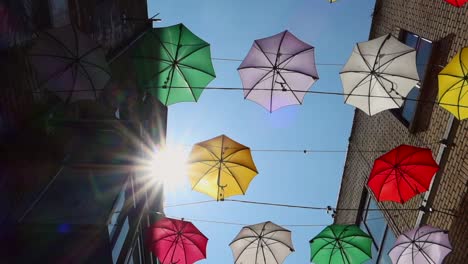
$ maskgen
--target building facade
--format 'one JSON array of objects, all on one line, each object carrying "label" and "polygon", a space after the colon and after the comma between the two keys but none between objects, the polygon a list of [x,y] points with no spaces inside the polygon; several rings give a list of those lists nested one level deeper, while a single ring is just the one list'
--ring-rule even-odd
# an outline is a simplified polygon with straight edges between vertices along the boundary
[{"label": "building facade", "polygon": [[[155,257],[144,247],[145,229],[163,213],[162,203],[163,197],[162,187],[155,182],[146,180],[147,171],[136,160],[150,158],[147,150],[154,145],[164,144],[167,120],[167,108],[154,98],[144,98],[137,86],[131,59],[132,49],[146,30],[152,27],[152,23],[143,21],[148,17],[146,0],[36,0],[0,0],[1,25],[0,48],[0,76],[4,81],[0,90],[0,211],[0,263],[158,263]],[[105,52],[111,73],[111,79],[99,100],[77,102],[61,106],[51,115],[50,109],[60,103],[55,96],[46,93],[39,84],[26,54],[36,31],[68,25],[73,25],[101,45]],[[121,17],[139,18],[132,22]]]},{"label": "building facade", "polygon": [[[391,263],[387,254],[399,234],[420,225],[425,224],[447,230],[454,250],[447,257],[444,263],[464,263],[468,249],[468,202],[467,198],[468,176],[468,124],[466,120],[460,122],[449,113],[432,102],[437,99],[437,74],[461,48],[468,46],[468,4],[461,8],[455,8],[444,1],[410,0],[376,0],[369,40],[390,33],[401,41],[417,49],[417,67],[421,80],[418,86],[413,89],[407,97],[419,100],[414,102],[408,101],[399,109],[382,112],[371,117],[359,110],[355,112],[344,171],[337,204],[337,208],[360,208],[355,211],[337,209],[334,221],[339,224],[357,224],[373,238],[373,259],[368,263]],[[429,191],[413,198],[403,205],[391,202],[376,202],[371,191],[367,189],[366,185],[374,160],[387,151],[402,144],[431,148],[435,160],[440,164],[440,170],[435,176]],[[436,209],[432,213],[421,210],[388,210],[392,209],[416,209],[422,207]],[[381,209],[379,211],[366,210],[367,208]]]}]

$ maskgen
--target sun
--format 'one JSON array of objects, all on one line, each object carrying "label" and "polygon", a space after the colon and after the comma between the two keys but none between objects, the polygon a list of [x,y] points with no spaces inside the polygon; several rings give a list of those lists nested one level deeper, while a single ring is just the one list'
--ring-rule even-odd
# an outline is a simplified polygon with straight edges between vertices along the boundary
[{"label": "sun", "polygon": [[187,169],[188,151],[180,146],[166,146],[162,148],[155,149],[152,156],[151,167],[151,177],[155,180],[162,183],[165,189],[170,189],[175,190],[181,188],[187,184]]}]

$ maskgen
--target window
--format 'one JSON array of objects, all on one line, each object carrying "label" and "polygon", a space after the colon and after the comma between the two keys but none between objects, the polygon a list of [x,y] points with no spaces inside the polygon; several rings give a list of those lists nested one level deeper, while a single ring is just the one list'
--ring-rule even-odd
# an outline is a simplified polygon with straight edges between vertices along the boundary
[{"label": "window", "polygon": [[396,240],[395,236],[392,232],[388,225],[386,220],[382,212],[378,210],[367,210],[370,209],[379,209],[375,201],[367,194],[367,201],[364,207],[361,217],[361,221],[360,226],[362,230],[363,230],[371,236],[373,241],[372,246],[372,259],[364,263],[367,264],[391,264],[391,261],[388,255],[389,250],[393,247],[393,245]]},{"label": "window", "polygon": [[68,0],[49,0],[49,4],[51,19],[53,27],[59,27],[64,26],[70,24],[69,12],[68,5]]},{"label": "window", "polygon": [[124,222],[121,229],[120,230],[117,240],[112,249],[112,255],[113,263],[117,263],[120,253],[127,237],[127,235],[129,231],[129,224],[128,217],[127,217]]},{"label": "window", "polygon": [[[433,51],[433,42],[415,34],[410,32],[404,31],[400,31],[400,40],[407,45],[413,47],[416,51],[416,59],[417,69],[420,79],[420,83],[411,90],[407,97],[408,98],[418,100],[420,96],[425,77],[429,67]],[[413,101],[407,100],[400,109],[399,113],[405,125],[409,126],[413,121],[416,115],[417,107],[417,101]]]}]

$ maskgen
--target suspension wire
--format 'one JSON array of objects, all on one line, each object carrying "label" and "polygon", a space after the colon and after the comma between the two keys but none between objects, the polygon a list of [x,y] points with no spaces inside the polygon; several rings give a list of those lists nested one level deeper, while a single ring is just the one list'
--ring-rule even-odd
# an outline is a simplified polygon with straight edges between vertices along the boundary
[{"label": "suspension wire", "polygon": [[[396,99],[400,99],[402,100],[423,103],[441,105],[450,106],[464,108],[468,108],[468,105],[454,104],[446,103],[442,103],[437,101],[416,99],[412,98],[404,97],[396,97],[381,95],[374,95],[358,94],[338,92],[321,91],[311,90],[304,91],[300,90],[288,89],[287,92],[293,92],[315,94],[327,95],[350,96],[373,98]],[[147,90],[156,89],[182,89],[205,90],[214,90],[235,91],[239,91],[247,90],[250,88],[236,87],[224,87],[218,86],[196,87],[192,86],[188,87],[180,86],[173,86],[169,87],[165,86],[148,86],[143,88]],[[74,89],[72,90],[74,93],[79,92],[87,92],[91,91],[96,92],[103,91],[104,89]],[[255,88],[255,90],[260,91],[277,91],[286,92],[282,89]],[[71,90],[54,90],[53,93],[59,93],[64,92],[69,93]],[[43,91],[34,91],[31,93],[40,93]]]},{"label": "suspension wire", "polygon": [[[228,225],[243,226],[247,226],[252,224],[234,222],[230,222],[215,220],[200,219],[194,218],[179,217],[173,216],[165,216],[167,217],[177,219],[189,220],[190,221],[199,222],[210,223]],[[324,227],[329,225],[331,224],[279,224],[280,226],[287,227]]]},{"label": "suspension wire", "polygon": [[[334,210],[351,211],[359,211],[359,208],[342,208],[327,206],[323,207],[313,206],[295,205],[289,204],[274,203],[254,201],[247,200],[229,199],[224,199],[224,203],[225,202],[245,203],[248,204],[262,205],[279,207],[294,208],[300,209],[317,210],[330,211]],[[199,204],[210,203],[222,203],[223,201],[209,200],[205,200],[207,201],[202,201],[187,203],[176,204],[168,205],[164,206],[164,208],[169,208],[187,206]],[[422,210],[419,208],[390,208],[389,211],[417,211]],[[380,209],[375,209],[369,208],[364,211],[380,211]]]},{"label": "suspension wire", "polygon": [[[238,62],[242,62],[244,59],[229,58],[217,57],[212,57],[211,59],[215,61],[225,61]],[[314,65],[323,66],[343,66],[346,64],[344,63],[314,63]],[[428,65],[433,66],[444,67],[443,65],[435,64],[430,64],[428,63],[424,64],[420,64],[416,63],[417,66],[421,66]],[[277,53],[271,52],[265,52],[263,53],[277,55]],[[295,55],[293,54],[283,54],[282,52],[282,55]]]}]

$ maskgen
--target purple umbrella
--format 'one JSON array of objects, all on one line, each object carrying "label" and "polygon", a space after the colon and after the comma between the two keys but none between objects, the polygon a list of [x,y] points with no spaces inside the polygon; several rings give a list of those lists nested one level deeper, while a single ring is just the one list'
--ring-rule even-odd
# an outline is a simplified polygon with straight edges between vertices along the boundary
[{"label": "purple umbrella", "polygon": [[411,264],[415,263],[422,264],[438,264],[443,263],[443,259],[451,252],[452,248],[446,231],[426,225],[424,226],[413,229],[399,236],[393,248],[390,250],[389,255],[393,263],[394,264],[403,264],[407,263]]},{"label": "purple umbrella", "polygon": [[298,104],[302,104],[305,95],[313,83],[318,79],[318,75],[315,64],[314,47],[300,40],[288,31],[285,31],[270,37],[255,40],[248,54],[241,64],[238,69],[243,84],[244,92],[244,98],[256,102],[271,112],[285,106]]}]

